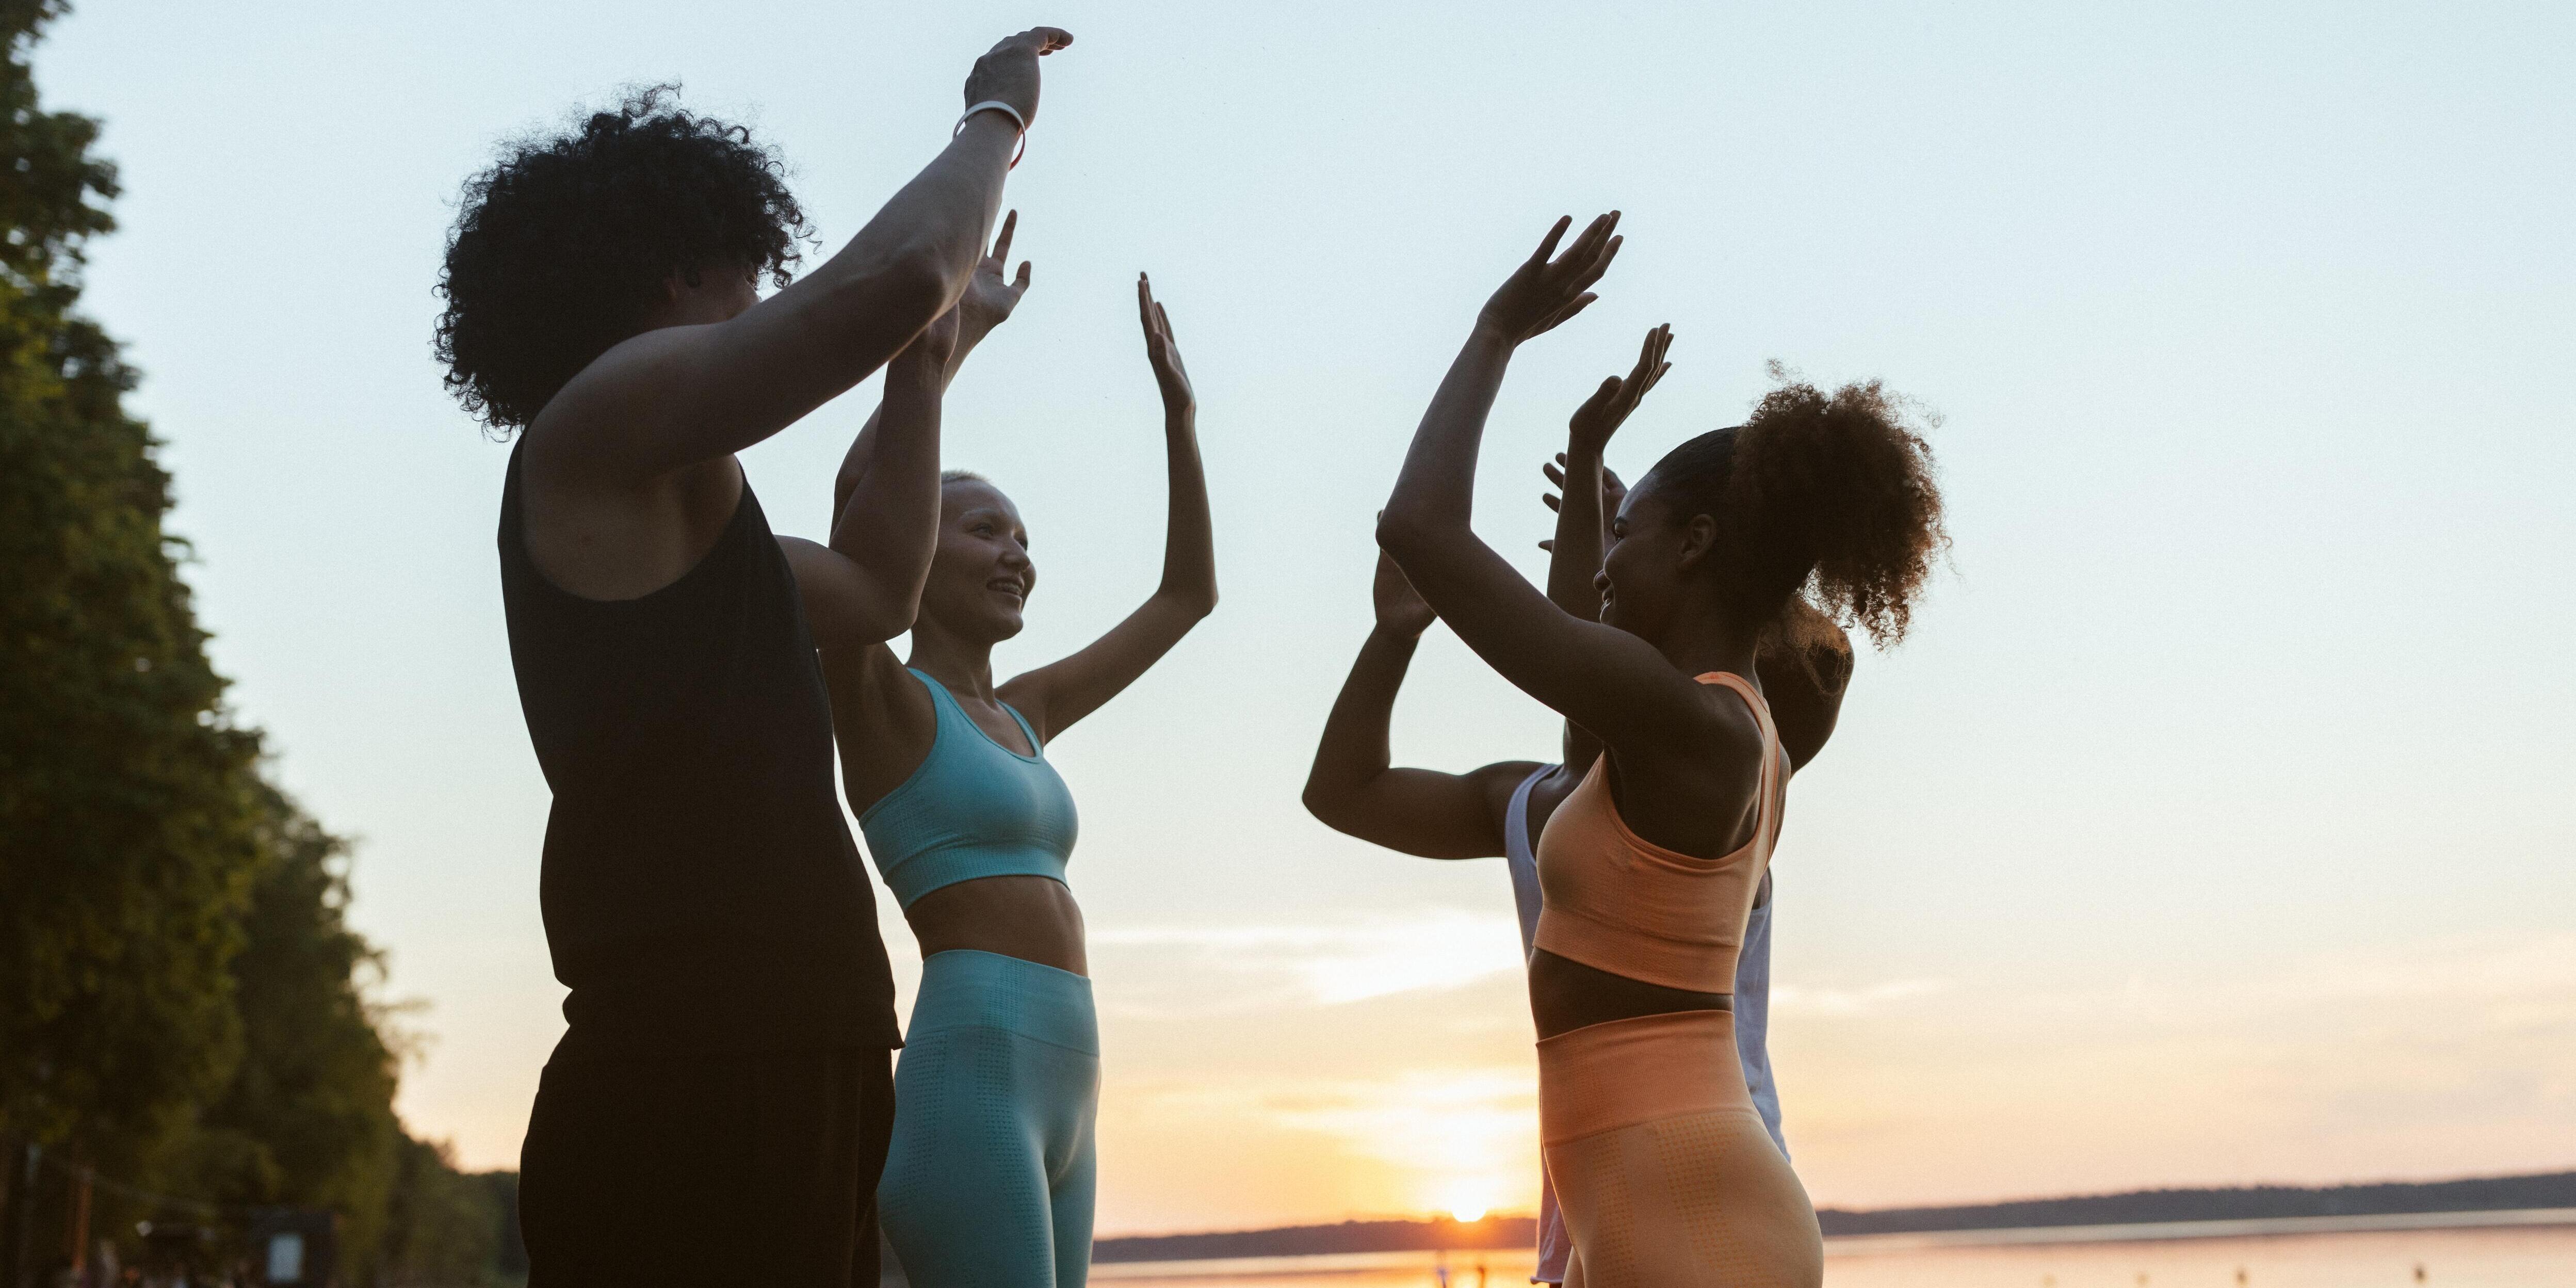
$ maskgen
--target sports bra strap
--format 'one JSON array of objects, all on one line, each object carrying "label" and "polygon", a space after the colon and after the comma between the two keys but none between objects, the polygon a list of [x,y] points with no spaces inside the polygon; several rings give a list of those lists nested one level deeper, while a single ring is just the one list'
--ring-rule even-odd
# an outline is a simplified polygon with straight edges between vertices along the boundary
[{"label": "sports bra strap", "polygon": [[910,778],[870,806],[858,819],[871,854],[899,903],[907,908],[932,891],[961,882],[996,876],[1042,876],[1062,882],[1079,827],[1074,802],[1059,774],[1044,758],[1032,726],[1016,711],[1010,712],[1035,754],[1018,753],[974,722],[950,690],[916,668],[905,668],[932,691],[938,726],[931,747]]},{"label": "sports bra strap", "polygon": [[976,725],[944,684],[919,669],[907,666],[905,670],[922,683],[932,694],[939,724],[946,725],[952,715],[1005,752],[1023,759],[1042,758],[1044,749],[1032,726],[1016,708],[1005,702],[995,701],[1012,719],[1023,734],[1030,749],[1025,755],[1000,744]]},{"label": "sports bra strap", "polygon": [[1762,755],[1757,784],[1756,841],[1774,839],[1780,822],[1779,806],[1785,785],[1782,774],[1784,751],[1766,699],[1742,675],[1725,671],[1711,671],[1694,677],[1699,683],[1725,686],[1743,699],[1757,722],[1762,744]]},{"label": "sports bra strap", "polygon": [[1034,728],[1013,705],[996,701],[1010,716],[1021,730],[1033,754],[1043,754],[1043,744],[1034,732]]},{"label": "sports bra strap", "polygon": [[[1636,835],[1621,818],[1606,776],[1606,762],[1598,762],[1551,819],[1539,841],[1538,874],[1543,896],[1534,946],[1579,964],[1646,983],[1703,993],[1733,992],[1752,905],[1780,830],[1785,774],[1767,704],[1746,677],[1715,671],[1694,677],[1699,683],[1727,686],[1743,698],[1757,721],[1763,761],[1757,777],[1752,836],[1718,856],[1698,856],[1665,848]],[[1733,761],[1735,743],[1723,759]]]}]

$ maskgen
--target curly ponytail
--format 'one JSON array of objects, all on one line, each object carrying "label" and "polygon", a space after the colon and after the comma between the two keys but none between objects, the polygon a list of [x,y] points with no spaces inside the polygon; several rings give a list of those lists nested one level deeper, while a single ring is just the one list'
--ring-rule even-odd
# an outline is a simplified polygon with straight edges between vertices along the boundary
[{"label": "curly ponytail", "polygon": [[1828,395],[1808,383],[1791,381],[1767,394],[1745,424],[1701,435],[1672,450],[1653,470],[1653,489],[1684,517],[1706,513],[1718,522],[1717,575],[1745,611],[1766,617],[1787,613],[1796,599],[1868,632],[1881,646],[1901,640],[1909,627],[1912,608],[1948,540],[1929,447],[1879,381],[1848,384]]}]

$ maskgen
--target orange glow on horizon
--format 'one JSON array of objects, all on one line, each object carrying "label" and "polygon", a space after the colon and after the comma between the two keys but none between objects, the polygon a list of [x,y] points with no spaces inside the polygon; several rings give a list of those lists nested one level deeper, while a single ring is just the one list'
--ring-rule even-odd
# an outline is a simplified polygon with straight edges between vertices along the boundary
[{"label": "orange glow on horizon", "polygon": [[1499,1186],[1489,1178],[1460,1178],[1450,1182],[1438,1207],[1451,1219],[1461,1224],[1472,1224],[1482,1221],[1500,1205],[1496,1199]]}]

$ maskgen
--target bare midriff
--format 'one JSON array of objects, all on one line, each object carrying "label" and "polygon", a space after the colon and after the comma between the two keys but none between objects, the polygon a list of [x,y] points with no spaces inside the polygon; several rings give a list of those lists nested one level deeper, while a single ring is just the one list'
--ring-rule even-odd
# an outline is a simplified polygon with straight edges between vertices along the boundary
[{"label": "bare midriff", "polygon": [[946,885],[918,898],[904,913],[925,957],[942,951],[969,950],[1006,955],[1087,977],[1084,924],[1078,904],[1064,883],[1044,876],[1005,875],[978,878]]},{"label": "bare midriff", "polygon": [[1538,1036],[1543,1039],[1600,1023],[1677,1012],[1732,1009],[1731,994],[1697,992],[1653,984],[1594,968],[1542,949],[1532,953],[1529,971],[1529,994]]}]

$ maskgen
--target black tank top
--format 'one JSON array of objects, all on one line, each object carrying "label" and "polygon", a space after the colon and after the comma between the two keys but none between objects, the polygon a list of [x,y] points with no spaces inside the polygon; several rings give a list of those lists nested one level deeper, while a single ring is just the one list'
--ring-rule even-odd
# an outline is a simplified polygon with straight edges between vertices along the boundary
[{"label": "black tank top", "polygon": [[572,991],[563,1009],[574,1032],[601,1039],[688,1040],[763,1048],[900,1045],[889,965],[876,922],[873,892],[836,796],[827,689],[791,572],[746,479],[736,511],[712,549],[675,583],[633,601],[591,601],[558,588],[535,567],[524,542],[519,448],[513,448],[498,534],[511,656],[534,749],[553,794],[539,881],[543,919],[557,978]]}]

